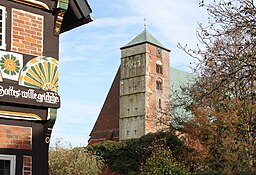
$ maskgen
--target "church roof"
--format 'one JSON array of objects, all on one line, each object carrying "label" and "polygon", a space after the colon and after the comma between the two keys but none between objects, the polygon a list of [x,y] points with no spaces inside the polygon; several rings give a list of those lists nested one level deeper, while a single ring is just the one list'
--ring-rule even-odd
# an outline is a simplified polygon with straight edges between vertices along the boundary
[{"label": "church roof", "polygon": [[119,90],[120,84],[120,68],[119,68],[114,79],[108,94],[102,108],[95,124],[90,134],[89,145],[102,141],[107,140],[114,140],[118,141],[119,136],[119,104],[120,88]]},{"label": "church roof", "polygon": [[195,77],[195,75],[191,74],[181,70],[175,69],[177,68],[170,67],[170,78],[171,88],[172,92],[176,91],[181,90],[181,86],[187,85],[192,82],[194,81]]},{"label": "church roof", "polygon": [[149,33],[147,29],[143,29],[145,30],[142,32],[131,41],[129,43],[122,47],[120,48],[122,49],[137,45],[145,43],[149,43],[160,47],[166,50],[171,51],[161,44],[150,32]]}]

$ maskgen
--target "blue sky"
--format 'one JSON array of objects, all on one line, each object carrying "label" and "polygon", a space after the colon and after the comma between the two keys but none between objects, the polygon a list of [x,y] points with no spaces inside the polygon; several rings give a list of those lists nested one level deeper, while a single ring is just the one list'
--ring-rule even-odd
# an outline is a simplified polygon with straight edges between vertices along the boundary
[{"label": "blue sky", "polygon": [[146,18],[147,27],[148,31],[164,45],[171,50],[170,57],[172,67],[189,72],[188,64],[194,61],[177,47],[177,43],[186,44],[192,48],[196,46],[197,42],[196,33],[197,23],[204,21],[207,16],[204,8],[199,8],[198,0],[156,0],[88,0],[93,11],[92,15],[96,18],[93,22],[62,34],[60,38],[60,54],[59,93],[61,97],[61,107],[58,111],[58,117],[53,130],[52,143],[57,138],[61,138],[75,146],[83,146],[87,144],[90,132],[94,125],[120,63],[120,48],[126,44],[144,30],[144,18]]}]

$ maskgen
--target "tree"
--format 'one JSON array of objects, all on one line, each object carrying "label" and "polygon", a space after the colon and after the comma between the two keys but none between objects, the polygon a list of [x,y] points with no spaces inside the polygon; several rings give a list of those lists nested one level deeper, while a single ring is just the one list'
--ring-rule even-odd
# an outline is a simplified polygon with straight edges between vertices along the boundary
[{"label": "tree", "polygon": [[256,12],[256,8],[254,4],[254,0],[219,0],[207,5],[202,0],[200,5],[207,8],[209,16],[209,22],[207,26],[200,24],[197,32],[200,44],[197,49],[193,50],[179,45],[182,49],[197,60],[193,69],[198,78],[192,86],[183,89],[183,94],[178,99],[182,101],[181,105],[189,112],[188,114],[194,118],[184,124],[183,132],[186,133],[186,139],[196,141],[207,150],[207,155],[205,158],[205,165],[203,169],[222,174],[251,174],[255,173],[256,165],[255,159],[256,131],[256,24],[255,20]]},{"label": "tree", "polygon": [[49,154],[49,174],[52,175],[96,175],[101,173],[101,169],[103,168],[103,162],[101,158],[85,150],[85,148],[73,148],[72,149],[70,145],[63,144],[62,140],[58,140],[55,145],[55,146],[50,149]]},{"label": "tree", "polygon": [[154,142],[153,141],[152,145],[147,148],[148,149],[149,149],[151,153],[141,165],[140,170],[140,175],[190,175],[190,174],[186,168],[180,162],[176,161],[172,154],[172,153],[171,149],[166,146],[166,144],[162,144],[167,141],[163,140],[163,143],[160,142],[160,140],[158,140]]}]

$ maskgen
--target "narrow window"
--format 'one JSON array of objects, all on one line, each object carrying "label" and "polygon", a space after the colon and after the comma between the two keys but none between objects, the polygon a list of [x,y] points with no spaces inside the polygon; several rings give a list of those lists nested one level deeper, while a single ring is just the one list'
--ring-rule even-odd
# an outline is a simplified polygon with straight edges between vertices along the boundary
[{"label": "narrow window", "polygon": [[162,66],[162,62],[158,60],[156,63],[156,73],[162,74],[163,71],[162,68],[163,70]]},{"label": "narrow window", "polygon": [[6,8],[2,6],[0,6],[0,49],[5,49],[5,30],[6,20],[6,16],[5,14],[6,10],[5,10]]},{"label": "narrow window", "polygon": [[160,78],[159,77],[156,81],[156,89],[158,90],[162,90],[162,79]]},{"label": "narrow window", "polygon": [[161,110],[162,108],[161,99],[159,99],[158,104],[159,109]]},{"label": "narrow window", "polygon": [[156,63],[156,73],[162,74],[162,66],[161,65],[157,65]]},{"label": "narrow window", "polygon": [[0,174],[3,175],[15,175],[15,171],[16,157],[13,155],[2,155],[1,153],[0,158]]},{"label": "narrow window", "polygon": [[157,56],[160,57],[162,56],[162,49],[161,48],[157,48]]},{"label": "narrow window", "polygon": [[162,90],[162,83],[160,82],[156,82],[156,89],[158,90]]}]

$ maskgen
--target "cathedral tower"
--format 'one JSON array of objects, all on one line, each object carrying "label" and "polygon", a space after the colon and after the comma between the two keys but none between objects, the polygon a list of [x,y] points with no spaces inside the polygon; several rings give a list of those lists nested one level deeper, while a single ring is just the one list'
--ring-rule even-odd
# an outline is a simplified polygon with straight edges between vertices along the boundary
[{"label": "cathedral tower", "polygon": [[161,110],[167,108],[168,103],[170,96],[170,63],[169,54],[170,50],[165,47],[145,29],[145,30],[126,45],[121,48],[120,86],[119,117],[119,140],[123,140],[133,138],[138,138],[148,133],[162,129],[161,116]]},{"label": "cathedral tower", "polygon": [[130,42],[121,48],[121,63],[103,106],[96,122],[90,134],[89,145],[107,140],[124,140],[134,138],[138,138],[148,133],[157,131],[162,129],[161,122],[161,109],[167,109],[170,96],[170,63],[169,54],[170,50],[165,47],[145,29],[145,30],[136,37]]}]

